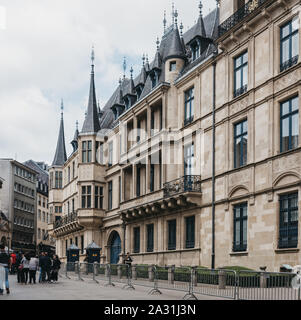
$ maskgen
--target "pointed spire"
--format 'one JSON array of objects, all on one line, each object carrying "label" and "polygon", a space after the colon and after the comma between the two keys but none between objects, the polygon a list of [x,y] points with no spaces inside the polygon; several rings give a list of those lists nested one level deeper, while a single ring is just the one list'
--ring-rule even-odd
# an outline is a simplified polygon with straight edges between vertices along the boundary
[{"label": "pointed spire", "polygon": [[79,135],[78,124],[79,124],[77,120],[76,122],[76,128],[74,137],[71,143],[71,144],[73,148],[73,152],[75,152],[78,148],[78,139]]},{"label": "pointed spire", "polygon": [[175,12],[175,6],[173,2],[172,5],[172,24],[174,27],[175,20],[174,12],[175,14],[174,10]]},{"label": "pointed spire", "polygon": [[124,73],[123,78],[124,80],[126,77],[126,72],[127,66],[126,57],[124,57],[123,64],[123,69]]},{"label": "pointed spire", "polygon": [[167,21],[166,16],[166,9],[164,12],[164,18],[163,22],[164,30],[164,35],[166,32]]},{"label": "pointed spire", "polygon": [[66,149],[65,144],[64,127],[63,112],[63,102],[62,100],[61,107],[61,119],[59,133],[57,144],[57,146],[55,156],[53,161],[52,166],[63,166],[67,159]]},{"label": "pointed spire", "polygon": [[[185,51],[183,46],[183,42],[180,36],[178,27],[177,26],[177,21],[176,22],[176,28],[174,28],[170,36],[170,44],[165,55],[164,62],[168,60],[168,59],[177,58],[186,59]],[[177,20],[178,15],[176,10],[175,16],[176,20]]]},{"label": "pointed spire", "polygon": [[135,89],[134,89],[135,87],[133,79],[133,67],[131,67],[130,72],[131,76],[130,77],[129,92],[129,94],[135,94]]},{"label": "pointed spire", "polygon": [[61,118],[63,121],[63,117],[64,105],[63,99],[61,99]]},{"label": "pointed spire", "polygon": [[182,22],[181,21],[180,28],[180,35],[182,39],[183,37],[183,31],[184,27]]},{"label": "pointed spire", "polygon": [[203,16],[202,11],[203,7],[202,0],[200,0],[199,8],[200,10],[200,17],[202,17]]},{"label": "pointed spire", "polygon": [[92,64],[92,69],[90,83],[90,87],[89,98],[87,114],[83,125],[82,132],[83,133],[97,133],[100,129],[100,125],[98,116],[97,103],[95,88],[94,75],[94,62],[95,56],[94,49],[93,47],[91,56]]}]

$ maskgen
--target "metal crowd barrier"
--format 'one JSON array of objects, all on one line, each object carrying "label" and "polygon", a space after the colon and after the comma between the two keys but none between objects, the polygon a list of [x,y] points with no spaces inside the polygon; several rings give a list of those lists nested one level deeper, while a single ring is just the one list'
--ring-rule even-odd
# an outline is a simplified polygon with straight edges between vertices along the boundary
[{"label": "metal crowd barrier", "polygon": [[292,273],[287,273],[267,272],[245,271],[239,271],[237,278],[237,299],[242,300],[300,300],[301,298],[300,280],[296,274]]},{"label": "metal crowd barrier", "polygon": [[197,295],[204,295],[236,300],[301,300],[301,276],[291,273],[281,273],[249,271],[239,271],[220,269],[215,270],[211,269],[192,267],[182,267],[176,268],[175,266],[163,267],[152,265],[134,265],[130,266],[125,264],[117,265],[92,263],[62,263],[60,271],[60,276],[64,275],[67,279],[76,279],[80,281],[91,280],[97,283],[103,282],[103,286],[110,286],[115,287],[115,283],[123,284],[123,289],[130,289],[135,290],[135,286],[142,286],[150,288],[149,294],[162,294],[161,289],[181,291],[186,293],[183,299],[193,299],[197,300]]}]

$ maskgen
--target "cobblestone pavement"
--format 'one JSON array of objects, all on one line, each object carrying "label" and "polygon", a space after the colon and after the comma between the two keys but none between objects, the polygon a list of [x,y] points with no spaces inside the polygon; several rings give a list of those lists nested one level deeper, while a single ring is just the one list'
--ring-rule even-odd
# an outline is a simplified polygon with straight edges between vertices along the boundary
[{"label": "cobblestone pavement", "polygon": [[[11,294],[0,296],[0,301],[11,300],[182,300],[186,292],[182,292],[167,290],[161,290],[163,295],[148,295],[150,288],[140,286],[136,286],[135,290],[123,290],[121,284],[116,284],[116,287],[105,287],[103,283],[97,284],[91,280],[81,281],[60,277],[58,283],[54,284],[32,284],[22,285],[17,283],[16,276],[10,276],[9,278],[11,290]],[[224,300],[219,298],[207,296],[197,295],[199,300]]]}]

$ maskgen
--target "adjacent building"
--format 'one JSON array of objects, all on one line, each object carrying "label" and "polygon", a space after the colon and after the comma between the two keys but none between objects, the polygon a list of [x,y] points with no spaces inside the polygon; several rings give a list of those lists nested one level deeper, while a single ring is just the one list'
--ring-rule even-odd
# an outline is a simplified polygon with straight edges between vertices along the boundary
[{"label": "adjacent building", "polygon": [[[93,52],[88,109],[81,131],[76,130],[72,143],[74,152],[67,158],[65,146],[63,112],[61,118],[57,148],[53,163],[49,170],[49,206],[54,215],[54,221],[50,228],[51,235],[56,238],[56,251],[65,260],[67,249],[73,242],[80,248],[83,259],[84,249],[94,240],[102,249],[101,263],[120,263],[126,252],[130,252],[136,264],[181,265],[198,265],[216,268],[237,265],[257,269],[261,266],[267,266],[269,271],[279,271],[281,264],[300,265],[301,237],[299,217],[300,203],[301,162],[300,117],[301,72],[300,53],[300,0],[220,0],[213,11],[203,18],[201,0],[198,21],[184,34],[182,25],[178,26],[178,13],[174,11],[172,24],[168,27],[164,18],[164,33],[152,61],[144,58],[139,75],[121,79],[112,96],[102,110],[98,109],[95,91]],[[198,16],[192,12],[192,21]]]},{"label": "adjacent building", "polygon": [[[4,245],[5,246],[9,246],[10,244],[10,240],[11,236],[10,231],[10,226],[9,221],[4,213],[2,212],[1,207],[2,207],[1,200],[0,201],[0,243]],[[1,190],[3,186],[4,181],[0,176],[0,193],[3,191]]]},{"label": "adjacent building", "polygon": [[35,236],[35,218],[36,206],[35,202],[36,196],[36,178],[37,172],[26,166],[12,159],[0,159],[0,174],[4,181],[0,195],[1,209],[11,226],[11,248],[16,251],[31,251],[36,249]]},{"label": "adjacent building", "polygon": [[52,221],[53,217],[51,216],[54,214],[49,212],[48,195],[48,182],[49,184],[48,166],[43,162],[38,162],[30,160],[23,163],[27,166],[31,168],[37,172],[36,191],[36,217],[35,236],[35,240],[39,251],[46,251],[48,252],[55,251],[55,240],[49,236],[48,231],[48,224]]}]

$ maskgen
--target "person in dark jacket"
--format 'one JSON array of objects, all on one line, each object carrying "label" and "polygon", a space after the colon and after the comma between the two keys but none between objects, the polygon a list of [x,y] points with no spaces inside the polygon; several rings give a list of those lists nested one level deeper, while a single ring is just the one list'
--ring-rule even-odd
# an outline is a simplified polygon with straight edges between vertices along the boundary
[{"label": "person in dark jacket", "polygon": [[[10,265],[10,256],[5,251],[5,247],[1,243],[0,248],[0,266],[4,268],[5,272],[5,285],[7,293],[8,294],[10,294],[9,283],[8,277]],[[3,290],[2,285],[1,283],[0,290],[0,295],[3,295]]]},{"label": "person in dark jacket", "polygon": [[53,255],[52,268],[51,277],[51,281],[53,282],[57,282],[58,280],[58,274],[61,264],[61,263],[57,255]]},{"label": "person in dark jacket", "polygon": [[19,269],[23,257],[22,256],[22,252],[20,252],[17,254],[16,263],[17,278],[17,282],[20,283],[22,282],[22,270]]},{"label": "person in dark jacket", "polygon": [[[52,262],[50,257],[49,257],[47,252],[44,252],[44,254],[41,258],[40,265],[42,269],[42,282],[51,282],[51,276],[50,278]],[[47,274],[47,278],[46,280],[46,276]]]}]

